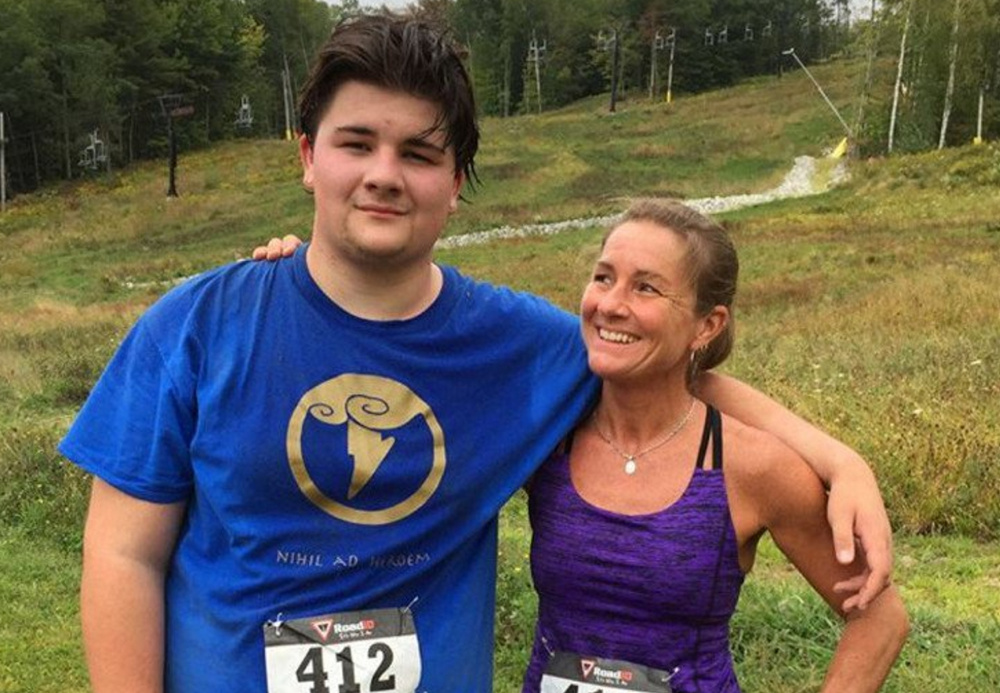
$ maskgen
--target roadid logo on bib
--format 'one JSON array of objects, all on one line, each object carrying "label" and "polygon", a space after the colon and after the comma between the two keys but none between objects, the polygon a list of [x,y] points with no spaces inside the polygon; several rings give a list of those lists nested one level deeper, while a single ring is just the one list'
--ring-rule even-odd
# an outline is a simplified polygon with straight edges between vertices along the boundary
[{"label": "roadid logo on bib", "polygon": [[670,680],[678,669],[670,672],[622,660],[581,655],[574,653],[559,651],[552,654],[546,664],[540,684],[540,693],[610,693],[614,691],[627,691],[631,693],[671,693]]},{"label": "roadid logo on bib", "polygon": [[[435,492],[442,478],[446,464],[444,434],[430,406],[407,387],[394,380],[374,375],[343,374],[324,382],[305,393],[296,406],[289,421],[286,438],[286,449],[290,468],[301,491],[315,505],[333,517],[356,524],[375,525],[387,524],[405,518],[421,507]],[[372,479],[378,469],[385,463],[397,441],[392,433],[419,418],[431,436],[431,465],[428,474],[410,496],[384,508],[360,508],[351,504]],[[346,427],[346,454],[354,461],[346,498],[339,500],[330,497],[316,484],[307,467],[302,441],[307,422],[312,419],[333,426]]]}]

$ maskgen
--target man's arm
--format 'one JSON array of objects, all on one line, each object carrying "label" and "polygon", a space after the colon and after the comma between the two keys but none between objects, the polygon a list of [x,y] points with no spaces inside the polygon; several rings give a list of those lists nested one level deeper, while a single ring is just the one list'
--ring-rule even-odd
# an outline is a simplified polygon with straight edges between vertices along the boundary
[{"label": "man's arm", "polygon": [[759,391],[731,377],[709,372],[700,375],[696,384],[698,395],[721,411],[746,424],[773,434],[802,456],[830,489],[827,507],[828,520],[832,530],[837,559],[844,565],[854,562],[855,536],[862,546],[869,571],[863,580],[847,580],[838,584],[838,591],[844,592],[861,589],[845,601],[844,609],[865,608],[889,584],[892,568],[892,533],[882,498],[873,473],[863,458],[850,448],[807,422]]},{"label": "man's arm", "polygon": [[164,670],[164,579],[185,510],[185,503],[157,504],[132,497],[95,477],[85,526],[81,591],[81,614],[87,662],[94,693],[159,693],[163,690]]},{"label": "man's arm", "polygon": [[727,488],[731,493],[734,520],[743,530],[737,530],[741,539],[761,525],[767,528],[775,543],[830,606],[847,620],[821,690],[825,693],[873,693],[880,688],[904,644],[909,628],[908,616],[899,594],[891,586],[875,597],[867,609],[845,613],[835,585],[864,566],[860,555],[854,565],[842,565],[835,560],[831,532],[825,514],[827,499],[819,479],[799,456],[770,437],[771,443],[758,431],[745,429],[741,440],[737,437],[727,458]]}]

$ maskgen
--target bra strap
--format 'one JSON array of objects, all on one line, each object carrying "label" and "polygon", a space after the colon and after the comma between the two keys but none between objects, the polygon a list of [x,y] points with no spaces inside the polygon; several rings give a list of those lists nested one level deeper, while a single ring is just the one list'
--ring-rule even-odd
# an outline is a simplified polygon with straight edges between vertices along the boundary
[{"label": "bra strap", "polygon": [[706,406],[706,415],[696,463],[696,468],[702,468],[707,450],[708,444],[712,436],[711,415],[714,409],[710,406]]},{"label": "bra strap", "polygon": [[703,467],[709,441],[713,441],[712,460],[711,470],[720,470],[722,466],[722,439],[721,416],[715,408],[709,405],[706,408],[706,416],[696,464],[699,469]]},{"label": "bra strap", "polygon": [[723,447],[722,424],[721,414],[716,409],[709,407],[712,420],[713,452],[713,463],[712,468],[715,470],[721,470],[723,465]]}]

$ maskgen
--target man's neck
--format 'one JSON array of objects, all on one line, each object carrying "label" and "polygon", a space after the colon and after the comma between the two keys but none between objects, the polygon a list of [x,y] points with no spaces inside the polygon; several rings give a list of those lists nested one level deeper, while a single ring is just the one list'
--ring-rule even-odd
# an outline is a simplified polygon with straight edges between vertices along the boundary
[{"label": "man's neck", "polygon": [[312,242],[307,250],[306,263],[310,274],[324,294],[345,311],[359,318],[376,321],[402,320],[412,318],[424,312],[439,295],[443,285],[442,271],[428,258],[425,263],[396,268],[384,266],[370,269],[351,262],[346,262]]}]

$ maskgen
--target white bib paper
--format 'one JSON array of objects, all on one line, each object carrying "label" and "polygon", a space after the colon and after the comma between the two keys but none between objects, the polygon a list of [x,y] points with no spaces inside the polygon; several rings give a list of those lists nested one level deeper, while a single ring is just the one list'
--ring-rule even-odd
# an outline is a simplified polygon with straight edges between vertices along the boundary
[{"label": "white bib paper", "polygon": [[407,610],[395,608],[336,613],[266,624],[264,628],[268,693],[413,693],[419,683],[421,672],[420,651],[412,614]]},{"label": "white bib paper", "polygon": [[668,680],[674,674],[630,662],[585,656],[563,652],[556,652],[547,663],[541,682],[540,693],[605,693],[622,690],[638,693],[673,693]]}]

